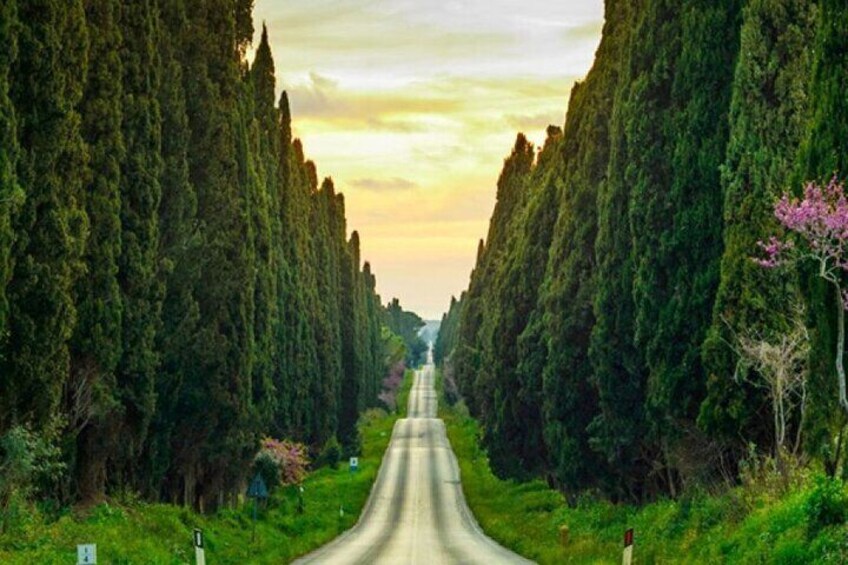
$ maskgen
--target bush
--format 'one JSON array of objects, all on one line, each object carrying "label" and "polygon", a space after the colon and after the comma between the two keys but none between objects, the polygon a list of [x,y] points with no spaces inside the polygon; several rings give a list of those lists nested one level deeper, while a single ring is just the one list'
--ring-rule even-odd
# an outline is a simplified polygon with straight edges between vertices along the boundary
[{"label": "bush", "polygon": [[841,480],[820,475],[815,478],[815,484],[805,504],[805,511],[807,518],[808,535],[812,539],[823,529],[830,526],[844,523],[848,517],[848,496],[846,496],[845,485]]},{"label": "bush", "polygon": [[280,483],[280,467],[276,460],[268,453],[263,451],[258,454],[254,461],[254,475],[259,473],[269,490],[276,488]]},{"label": "bush", "polygon": [[23,505],[38,492],[39,487],[45,487],[57,482],[65,468],[60,459],[61,453],[49,439],[49,431],[42,436],[20,426],[16,426],[7,431],[0,439],[0,532],[5,531],[11,526]]},{"label": "bush", "polygon": [[270,459],[277,467],[279,471],[279,480],[282,485],[300,484],[307,475],[307,469],[309,465],[308,450],[305,445],[288,440],[277,440],[266,436],[261,443],[261,449],[254,459],[255,463],[264,458]]},{"label": "bush", "polygon": [[341,447],[336,437],[334,436],[327,441],[322,450],[318,462],[319,466],[328,466],[333,469],[337,469],[341,458]]}]

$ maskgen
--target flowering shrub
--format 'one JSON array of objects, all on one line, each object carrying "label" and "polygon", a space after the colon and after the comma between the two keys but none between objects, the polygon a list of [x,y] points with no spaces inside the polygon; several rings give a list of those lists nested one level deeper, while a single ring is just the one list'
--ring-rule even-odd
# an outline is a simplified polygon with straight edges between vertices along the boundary
[{"label": "flowering shrub", "polygon": [[[758,242],[765,256],[754,260],[760,265],[767,268],[772,268],[801,261],[811,261],[815,266],[818,276],[832,285],[838,302],[837,311],[837,335],[835,367],[838,379],[840,405],[848,413],[848,396],[844,363],[845,321],[845,311],[848,307],[848,292],[843,286],[848,266],[848,198],[845,194],[844,185],[834,176],[825,188],[811,181],[805,188],[803,198],[791,198],[786,194],[775,204],[774,215],[780,223],[790,234],[784,240],[773,236],[766,242]],[[797,246],[792,237],[801,241]]]},{"label": "flowering shrub", "polygon": [[391,412],[397,411],[397,395],[402,384],[405,370],[405,365],[402,361],[395,364],[391,367],[388,375],[383,380],[381,384],[382,390],[377,398],[382,401]]},{"label": "flowering shrub", "polygon": [[309,464],[308,450],[305,445],[288,440],[282,440],[266,437],[261,442],[259,452],[256,456],[255,461],[268,460],[274,461],[279,468],[281,484],[285,485],[298,484],[306,477]]}]

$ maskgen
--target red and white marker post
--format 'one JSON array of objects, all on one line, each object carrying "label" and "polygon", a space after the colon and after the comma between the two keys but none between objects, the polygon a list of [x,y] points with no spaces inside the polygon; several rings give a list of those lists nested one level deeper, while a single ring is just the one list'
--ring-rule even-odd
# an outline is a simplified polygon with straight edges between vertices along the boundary
[{"label": "red and white marker post", "polygon": [[624,539],[624,545],[623,558],[622,565],[631,565],[633,552],[634,532],[632,527],[625,532]]}]

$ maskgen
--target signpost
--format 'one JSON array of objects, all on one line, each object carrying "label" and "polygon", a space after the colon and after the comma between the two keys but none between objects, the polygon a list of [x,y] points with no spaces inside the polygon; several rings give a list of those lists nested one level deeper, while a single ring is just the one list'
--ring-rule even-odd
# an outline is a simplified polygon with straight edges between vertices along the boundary
[{"label": "signpost", "polygon": [[257,499],[268,499],[268,489],[263,479],[258,472],[253,479],[248,489],[247,494],[248,498],[253,498],[254,502],[253,515],[253,526],[252,541],[255,541],[255,532],[257,516]]},{"label": "signpost", "polygon": [[624,541],[624,549],[622,565],[631,565],[632,561],[633,552],[634,536],[634,532],[632,527],[625,532]]},{"label": "signpost", "polygon": [[203,534],[201,529],[195,527],[194,532],[194,543],[196,559],[196,565],[205,565],[205,552],[203,542]]},{"label": "signpost", "polygon": [[91,565],[97,563],[96,548],[96,544],[81,544],[77,546],[77,552],[78,560],[77,565]]}]

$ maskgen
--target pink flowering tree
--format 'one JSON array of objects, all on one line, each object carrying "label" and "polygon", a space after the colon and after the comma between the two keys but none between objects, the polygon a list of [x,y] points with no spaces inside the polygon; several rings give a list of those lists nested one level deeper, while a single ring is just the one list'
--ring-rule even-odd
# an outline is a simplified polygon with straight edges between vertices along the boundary
[{"label": "pink flowering tree", "polygon": [[264,458],[272,460],[279,467],[279,479],[281,484],[286,485],[299,484],[306,477],[309,464],[308,449],[305,445],[288,440],[282,440],[266,437],[261,442],[259,451],[256,456],[257,460]]},{"label": "pink flowering tree", "polygon": [[786,194],[775,204],[774,215],[789,234],[784,240],[773,236],[767,242],[758,242],[765,256],[756,260],[762,267],[773,268],[786,264],[808,261],[816,267],[818,276],[831,284],[835,291],[838,303],[837,322],[837,350],[835,364],[838,377],[839,402],[843,409],[848,413],[848,401],[844,363],[845,321],[845,311],[848,307],[848,293],[844,287],[845,274],[848,269],[848,205],[843,184],[834,177],[824,188],[811,181],[805,188],[803,198],[791,198]]}]

